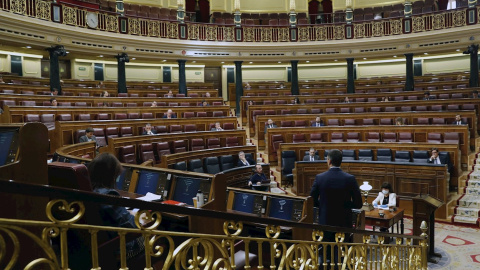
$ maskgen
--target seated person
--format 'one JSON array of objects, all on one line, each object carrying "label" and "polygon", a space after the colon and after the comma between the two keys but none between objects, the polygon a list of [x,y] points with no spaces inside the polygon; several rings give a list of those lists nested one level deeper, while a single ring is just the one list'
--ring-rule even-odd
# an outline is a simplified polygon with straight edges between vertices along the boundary
[{"label": "seated person", "polygon": [[103,91],[101,94],[101,97],[109,97],[109,93],[107,91]]},{"label": "seated person", "polygon": [[400,126],[404,125],[404,119],[401,117],[397,117],[395,121],[395,125]]},{"label": "seated person", "polygon": [[[114,188],[116,178],[121,174],[122,166],[116,157],[109,153],[102,153],[92,160],[87,166],[89,173],[93,191],[100,194],[116,196],[121,196]],[[109,205],[100,205],[100,213],[103,218],[104,223],[103,225],[108,226],[128,228],[137,228],[134,219],[134,214],[128,211],[124,207]],[[131,260],[144,252],[144,240],[142,236],[126,243],[126,254],[127,260]],[[115,233],[110,234],[111,240],[119,235]],[[144,218],[140,218],[140,222],[143,224],[147,223]]]},{"label": "seated person", "polygon": [[461,115],[457,114],[455,117],[455,120],[451,123],[454,125],[464,125],[468,124],[466,122],[462,120]]},{"label": "seated person", "polygon": [[206,98],[207,96],[207,98],[211,97],[211,95],[208,91],[205,95]]},{"label": "seated person", "polygon": [[317,116],[314,123],[313,122],[312,127],[319,127],[324,126],[324,123],[322,122],[320,117],[318,116]]},{"label": "seated person", "polygon": [[309,154],[304,156],[303,161],[313,161],[320,160],[319,156],[315,154],[315,150],[314,148],[310,148],[309,153]]},{"label": "seated person", "polygon": [[300,104],[300,101],[298,97],[295,97],[293,101],[293,104]]},{"label": "seated person", "polygon": [[58,103],[56,99],[55,98],[51,98],[50,101],[50,106],[57,107],[58,105]]},{"label": "seated person", "polygon": [[238,167],[254,165],[255,163],[254,161],[249,158],[247,158],[245,157],[245,153],[242,151],[240,151],[238,155],[239,159],[238,163],[237,164]]},{"label": "seated person", "polygon": [[0,83],[3,84],[6,82],[4,81],[2,76],[0,76]]},{"label": "seated person", "polygon": [[431,151],[432,155],[427,161],[428,163],[439,164],[446,164],[448,168],[448,172],[451,173],[452,173],[453,168],[453,164],[450,161],[448,153],[445,155],[440,156],[438,148],[431,148],[433,149]]},{"label": "seated person", "polygon": [[89,142],[93,141],[97,142],[96,138],[93,134],[94,130],[92,129],[94,128],[88,127],[85,131],[86,134],[80,137],[79,140],[80,143]]},{"label": "seated person", "polygon": [[168,98],[172,98],[173,97],[173,93],[172,90],[169,90],[166,96]]},{"label": "seated person", "polygon": [[151,105],[151,107],[157,107],[157,102],[155,101],[153,101]]},{"label": "seated person", "polygon": [[349,96],[345,97],[344,102],[345,103],[351,103],[351,102],[348,97]]},{"label": "seated person", "polygon": [[104,82],[102,81],[100,81],[97,86],[97,88],[105,88]]},{"label": "seated person", "polygon": [[210,106],[207,101],[203,100],[202,102],[202,106],[205,107]]},{"label": "seated person", "polygon": [[168,109],[166,113],[163,116],[163,118],[170,119],[178,118],[176,116],[171,109]]},{"label": "seated person", "polygon": [[53,96],[57,96],[58,94],[58,89],[57,88],[53,88],[51,91],[50,95]]},{"label": "seated person", "polygon": [[475,89],[472,93],[472,98],[477,99],[475,98],[479,98],[478,91],[476,90]]},{"label": "seated person", "polygon": [[285,87],[284,83],[280,83],[279,87],[280,89],[284,89]]},{"label": "seated person", "polygon": [[387,182],[384,182],[381,187],[382,191],[378,194],[377,198],[373,201],[373,205],[375,206],[380,205],[385,205],[389,207],[396,207],[396,195],[393,191],[391,184]]},{"label": "seated person", "polygon": [[427,91],[427,92],[424,93],[424,97],[423,100],[431,100],[430,94],[431,93]]},{"label": "seated person", "polygon": [[251,89],[251,85],[247,82],[245,86],[245,89]]},{"label": "seated person", "polygon": [[223,131],[223,128],[221,127],[219,122],[216,122],[215,125],[215,127],[213,127],[212,126],[211,131]]},{"label": "seated person", "polygon": [[155,135],[156,133],[156,131],[151,129],[153,128],[152,127],[150,123],[147,123],[145,126],[144,130],[143,135]]},{"label": "seated person", "polygon": [[277,128],[277,126],[273,121],[272,119],[268,119],[267,122],[267,124],[264,129],[264,133],[266,133],[268,128]]},{"label": "seated person", "polygon": [[265,175],[263,172],[262,166],[259,164],[258,163],[255,167],[255,169],[254,173],[251,177],[248,182],[248,186],[252,188],[253,189],[265,191],[269,190],[267,185],[265,188],[254,188],[254,185],[261,186],[259,185],[271,183],[270,182],[270,181]]}]

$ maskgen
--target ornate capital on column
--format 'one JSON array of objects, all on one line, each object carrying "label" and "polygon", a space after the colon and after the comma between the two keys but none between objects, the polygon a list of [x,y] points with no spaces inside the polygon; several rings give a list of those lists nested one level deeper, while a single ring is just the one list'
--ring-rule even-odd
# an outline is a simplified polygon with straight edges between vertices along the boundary
[{"label": "ornate capital on column", "polygon": [[116,58],[118,62],[122,62],[127,63],[129,62],[129,57],[127,53],[120,53],[122,54],[118,54],[118,55],[114,57]]}]

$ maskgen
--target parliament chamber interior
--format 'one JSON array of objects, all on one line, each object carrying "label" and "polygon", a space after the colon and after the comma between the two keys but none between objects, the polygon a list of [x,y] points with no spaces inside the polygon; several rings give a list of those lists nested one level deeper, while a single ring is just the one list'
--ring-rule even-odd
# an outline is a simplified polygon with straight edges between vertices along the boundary
[{"label": "parliament chamber interior", "polygon": [[[0,269],[265,269],[480,269],[480,168],[477,164],[480,125],[479,68],[478,50],[480,5],[476,0],[393,0],[286,0],[278,1],[228,0],[115,0],[0,0],[0,203]],[[341,170],[353,176],[352,192],[336,187],[336,195],[313,192],[324,175],[336,169],[336,153],[341,153]],[[337,177],[327,182],[334,187],[346,179]],[[338,205],[326,204],[342,197],[348,200]],[[334,223],[334,219],[343,219],[347,224]]]}]

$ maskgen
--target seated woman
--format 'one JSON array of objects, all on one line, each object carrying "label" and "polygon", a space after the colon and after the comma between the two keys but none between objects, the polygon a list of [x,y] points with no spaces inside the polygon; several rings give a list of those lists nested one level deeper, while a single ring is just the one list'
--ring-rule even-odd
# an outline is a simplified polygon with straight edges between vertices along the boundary
[{"label": "seated woman", "polygon": [[396,195],[393,191],[391,184],[387,182],[385,182],[381,185],[382,190],[377,197],[373,202],[374,207],[375,206],[380,205],[385,205],[389,207],[396,207]]},{"label": "seated woman", "polygon": [[[120,175],[122,168],[121,164],[116,157],[109,153],[102,153],[92,160],[87,166],[89,173],[92,186],[94,192],[106,195],[121,196],[114,188],[116,178]],[[107,226],[129,228],[136,228],[133,214],[126,210],[126,208],[112,205],[100,205],[100,213],[103,218],[104,225]],[[144,248],[145,250],[143,237],[139,237],[126,243],[126,256],[129,261],[135,258],[135,262],[139,254],[143,254]],[[112,239],[119,235],[116,233],[112,232],[110,236]]]}]

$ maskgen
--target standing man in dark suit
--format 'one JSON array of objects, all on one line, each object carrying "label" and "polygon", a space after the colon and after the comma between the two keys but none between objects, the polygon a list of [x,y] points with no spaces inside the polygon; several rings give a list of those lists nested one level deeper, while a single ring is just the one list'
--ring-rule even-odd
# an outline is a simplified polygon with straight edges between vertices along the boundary
[{"label": "standing man in dark suit", "polygon": [[[357,182],[354,176],[344,172],[340,168],[342,161],[342,152],[335,149],[328,152],[327,161],[329,170],[316,176],[310,195],[313,198],[314,206],[319,208],[319,225],[325,225],[352,228],[352,209],[358,209],[362,207],[361,193]],[[335,232],[331,232],[325,231],[324,238],[324,242],[335,242]],[[329,260],[331,253],[327,250],[328,255],[326,259]],[[335,255],[335,260],[338,258]]]},{"label": "standing man in dark suit", "polygon": [[329,152],[327,158],[327,162],[329,170],[316,176],[310,195],[311,195],[314,201],[314,206],[319,207],[319,224],[352,228],[352,209],[358,209],[362,207],[361,193],[357,182],[354,176],[344,172],[340,168],[342,161],[342,153],[338,150],[334,149]]},{"label": "standing man in dark suit", "polygon": [[464,125],[468,124],[466,122],[462,120],[461,115],[457,114],[459,115],[456,115],[454,122],[451,124],[456,125]]},{"label": "standing man in dark suit", "polygon": [[268,128],[277,128],[277,127],[276,123],[275,125],[272,119],[268,119],[267,121],[267,125],[265,125],[264,133],[266,134]]},{"label": "standing man in dark suit", "polygon": [[315,150],[314,148],[310,148],[309,153],[309,154],[304,156],[303,161],[313,161],[320,160],[319,156],[315,154]]}]

